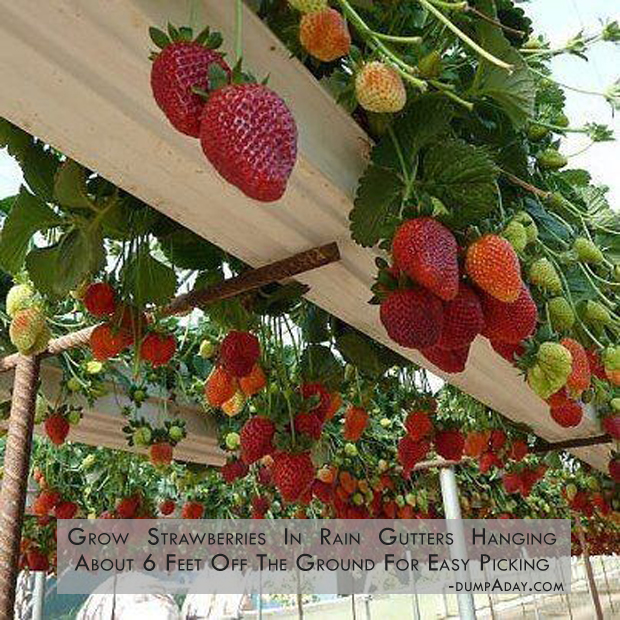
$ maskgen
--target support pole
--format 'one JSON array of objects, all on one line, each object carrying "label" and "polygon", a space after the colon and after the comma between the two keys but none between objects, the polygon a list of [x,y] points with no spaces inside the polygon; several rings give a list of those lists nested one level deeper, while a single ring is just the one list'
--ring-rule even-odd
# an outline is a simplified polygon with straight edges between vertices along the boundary
[{"label": "support pole", "polygon": [[596,613],[597,620],[603,620],[604,617],[598,592],[590,559],[587,543],[579,516],[575,514],[575,522],[579,539],[581,545],[585,568],[590,592]]},{"label": "support pole", "polygon": [[[455,474],[453,467],[445,467],[440,470],[440,480],[445,516],[448,527],[453,532],[455,539],[455,544],[454,549],[457,554],[464,558],[466,551],[466,546],[461,513],[458,492],[458,487]],[[459,613],[461,620],[476,620],[475,604],[473,596],[471,592],[459,592],[457,595]]]},{"label": "support pole", "polygon": [[5,453],[3,482],[0,491],[0,618],[13,618],[20,549],[20,543],[25,507],[34,421],[37,386],[39,378],[40,362],[38,357],[20,356],[16,367]]},{"label": "support pole", "polygon": [[41,571],[36,571],[34,577],[33,599],[32,606],[32,620],[43,620],[44,605],[46,585],[47,580],[45,572]]}]

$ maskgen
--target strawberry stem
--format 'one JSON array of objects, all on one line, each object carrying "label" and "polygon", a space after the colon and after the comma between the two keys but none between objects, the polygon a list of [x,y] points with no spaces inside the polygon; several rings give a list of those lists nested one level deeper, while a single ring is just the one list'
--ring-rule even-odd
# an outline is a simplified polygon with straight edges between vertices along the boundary
[{"label": "strawberry stem", "polygon": [[243,50],[242,39],[242,29],[243,7],[243,0],[236,0],[235,5],[235,53],[236,61],[239,62],[242,57]]}]

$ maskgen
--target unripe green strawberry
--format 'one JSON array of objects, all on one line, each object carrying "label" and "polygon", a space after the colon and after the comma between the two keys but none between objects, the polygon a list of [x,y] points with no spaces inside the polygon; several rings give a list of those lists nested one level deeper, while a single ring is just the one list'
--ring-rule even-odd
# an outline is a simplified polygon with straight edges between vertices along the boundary
[{"label": "unripe green strawberry", "polygon": [[33,303],[35,294],[32,288],[26,284],[21,284],[19,285],[14,285],[9,291],[6,298],[6,310],[9,317],[13,318],[18,311],[29,308]]},{"label": "unripe green strawberry", "polygon": [[28,350],[24,352],[27,355],[35,355],[39,354],[43,352],[47,349],[49,342],[51,338],[51,332],[46,323],[41,331],[38,335],[33,345]]},{"label": "unripe green strawberry", "polygon": [[530,266],[529,275],[530,282],[545,291],[558,294],[562,292],[562,284],[558,274],[554,266],[548,258],[542,258],[537,260]]},{"label": "unripe green strawberry", "polygon": [[239,433],[235,432],[231,432],[226,435],[225,440],[226,447],[230,450],[235,450],[239,448],[240,444],[240,437]]},{"label": "unripe green strawberry", "polygon": [[605,370],[614,371],[620,370],[620,345],[616,345],[607,348],[603,353],[602,359]]},{"label": "unripe green strawberry", "polygon": [[147,427],[139,427],[133,434],[133,438],[135,446],[149,446],[152,436],[151,430]]},{"label": "unripe green strawberry", "polygon": [[76,410],[71,410],[68,414],[67,416],[67,420],[71,426],[76,426],[80,421],[82,417],[82,415],[80,411]]},{"label": "unripe green strawberry", "polygon": [[508,240],[513,247],[517,252],[521,252],[526,248],[528,241],[527,233],[525,227],[519,222],[514,220],[508,223],[501,236]]},{"label": "unripe green strawberry", "polygon": [[356,97],[359,103],[365,110],[376,113],[396,113],[403,109],[407,100],[406,90],[402,78],[394,68],[380,61],[373,61],[364,65],[356,77],[355,84]]},{"label": "unripe green strawberry", "polygon": [[352,457],[357,455],[358,454],[358,450],[355,444],[353,443],[346,443],[344,447],[344,451],[346,455]]},{"label": "unripe green strawberry", "polygon": [[86,363],[85,368],[86,372],[91,375],[95,375],[100,373],[103,369],[103,363],[95,360],[91,360]]},{"label": "unripe green strawberry", "polygon": [[568,301],[562,297],[555,297],[547,303],[550,318],[553,329],[560,332],[570,330],[573,326],[575,322],[575,315]]},{"label": "unripe green strawberry", "polygon": [[45,335],[46,324],[44,315],[38,308],[30,308],[18,311],[13,318],[9,330],[10,340],[20,353],[29,354],[31,349],[36,348],[38,344],[37,340],[42,334]]},{"label": "unripe green strawberry", "polygon": [[583,263],[588,263],[597,264],[603,262],[604,258],[603,253],[591,240],[581,237],[575,240],[573,248],[577,255],[579,261]]},{"label": "unripe green strawberry", "polygon": [[550,148],[545,150],[537,156],[537,162],[539,167],[544,170],[558,170],[566,166],[568,162],[567,158],[565,157],[555,149]]},{"label": "unripe green strawberry", "polygon": [[521,211],[514,215],[513,221],[516,221],[522,224],[525,228],[528,240],[528,244],[531,243],[536,242],[538,238],[538,228],[533,218],[525,211]]},{"label": "unripe green strawberry", "polygon": [[553,342],[546,342],[540,345],[536,358],[535,364],[527,370],[527,375],[528,383],[535,393],[545,400],[560,390],[565,385],[572,370],[572,356],[569,350],[560,344]]},{"label": "unripe green strawberry", "polygon": [[612,399],[610,403],[611,406],[614,411],[619,412],[620,412],[620,397],[615,397],[617,398]]},{"label": "unripe green strawberry", "polygon": [[537,141],[541,140],[546,137],[549,133],[549,128],[534,123],[529,126],[527,131],[529,139],[533,141]]},{"label": "unripe green strawberry", "polygon": [[73,376],[73,377],[69,378],[66,385],[67,389],[71,392],[79,392],[83,386],[78,378]]},{"label": "unripe green strawberry", "polygon": [[588,324],[597,325],[601,324],[606,325],[611,323],[611,316],[607,308],[597,301],[588,300],[586,304],[584,315],[584,319]]},{"label": "unripe green strawberry", "polygon": [[303,13],[308,13],[325,10],[328,6],[327,0],[288,0],[289,5]]},{"label": "unripe green strawberry", "polygon": [[391,420],[388,418],[383,418],[380,420],[380,424],[382,428],[388,428],[390,425],[391,427]]},{"label": "unripe green strawberry", "polygon": [[169,438],[174,442],[178,442],[182,440],[185,436],[185,432],[183,428],[178,426],[171,426],[169,430]]},{"label": "unripe green strawberry", "polygon": [[560,127],[564,127],[564,128],[569,126],[570,122],[569,118],[563,113],[558,113],[552,120],[552,124],[553,124]]},{"label": "unripe green strawberry", "polygon": [[217,349],[216,345],[211,341],[206,339],[201,342],[199,350],[199,355],[204,359],[211,359],[215,354]]},{"label": "unripe green strawberry", "polygon": [[433,79],[439,77],[442,70],[442,64],[440,52],[433,50],[418,62],[418,68],[420,76],[427,79]]},{"label": "unripe green strawberry", "polygon": [[88,455],[82,460],[81,467],[84,470],[88,470],[92,467],[93,467],[96,462],[96,456],[93,454],[89,454],[91,455]]}]

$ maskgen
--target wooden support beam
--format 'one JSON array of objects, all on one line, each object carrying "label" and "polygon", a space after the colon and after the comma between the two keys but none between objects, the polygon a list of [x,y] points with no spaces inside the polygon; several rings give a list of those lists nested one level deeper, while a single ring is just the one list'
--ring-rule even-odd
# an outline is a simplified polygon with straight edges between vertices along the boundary
[{"label": "wooden support beam", "polygon": [[607,444],[613,441],[610,435],[605,434],[584,438],[579,438],[558,442],[551,443],[547,442],[542,442],[541,445],[533,447],[530,451],[535,454],[551,452],[557,450],[567,450],[575,448],[587,447],[591,446]]}]

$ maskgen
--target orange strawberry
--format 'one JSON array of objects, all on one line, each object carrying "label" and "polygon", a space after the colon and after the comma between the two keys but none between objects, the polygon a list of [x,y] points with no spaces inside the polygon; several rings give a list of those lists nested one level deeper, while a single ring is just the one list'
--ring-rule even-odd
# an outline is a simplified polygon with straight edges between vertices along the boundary
[{"label": "orange strawberry", "polygon": [[376,113],[396,113],[403,109],[407,100],[405,85],[400,75],[394,68],[379,61],[373,61],[364,65],[355,80],[355,89],[358,102],[365,110]]},{"label": "orange strawberry", "polygon": [[474,458],[479,458],[488,449],[489,445],[490,435],[491,435],[490,431],[476,431],[468,434],[465,440],[464,449],[464,455]]},{"label": "orange strawberry", "polygon": [[239,385],[245,396],[250,397],[260,392],[265,387],[267,382],[265,374],[262,368],[259,364],[255,364],[250,374],[239,379]]},{"label": "orange strawberry", "polygon": [[325,421],[331,420],[336,414],[342,406],[342,397],[339,393],[335,392],[335,393],[330,394],[330,403],[325,415]]},{"label": "orange strawberry", "polygon": [[233,417],[239,414],[243,409],[245,405],[246,401],[246,397],[242,392],[238,390],[232,397],[221,405],[221,408],[224,413],[230,417]]},{"label": "orange strawberry", "polygon": [[167,442],[158,442],[150,446],[149,453],[149,458],[152,464],[156,466],[167,466],[172,462],[173,452],[173,448],[171,444]]},{"label": "orange strawberry", "polygon": [[429,415],[426,411],[412,411],[407,417],[404,424],[408,434],[414,441],[418,441],[430,435],[433,430],[433,424]]},{"label": "orange strawberry", "polygon": [[235,379],[225,370],[221,367],[216,367],[211,373],[208,378],[205,385],[205,396],[208,403],[214,407],[221,407],[223,404],[234,396],[237,390],[237,384]]},{"label": "orange strawberry", "polygon": [[364,432],[368,424],[369,419],[369,415],[367,411],[360,407],[350,407],[345,414],[344,437],[346,441],[358,441]]},{"label": "orange strawberry", "polygon": [[324,62],[331,62],[349,53],[351,42],[351,38],[345,21],[339,12],[334,9],[329,8],[325,10],[306,14],[301,19],[299,37],[302,45],[310,55]]},{"label": "orange strawberry", "polygon": [[591,376],[588,358],[585,350],[581,344],[575,340],[570,338],[564,338],[560,343],[571,352],[572,358],[572,366],[571,373],[568,378],[566,386],[571,396],[578,399],[582,392],[590,387]]},{"label": "orange strawberry", "polygon": [[467,251],[465,265],[467,274],[483,291],[505,303],[511,303],[517,300],[522,290],[521,268],[518,257],[510,243],[504,238],[488,233],[470,245]]}]

